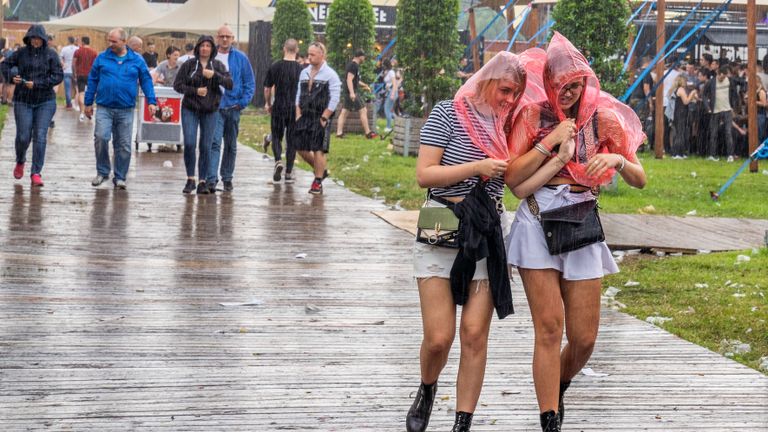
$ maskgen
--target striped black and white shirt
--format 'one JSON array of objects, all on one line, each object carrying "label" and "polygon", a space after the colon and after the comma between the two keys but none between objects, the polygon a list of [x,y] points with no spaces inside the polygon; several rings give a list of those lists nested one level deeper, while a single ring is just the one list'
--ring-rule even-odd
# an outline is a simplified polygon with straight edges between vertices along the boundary
[{"label": "striped black and white shirt", "polygon": [[[486,154],[471,142],[469,135],[457,119],[452,100],[439,102],[434,108],[421,130],[420,144],[443,148],[444,152],[440,164],[444,166],[453,166],[488,158]],[[472,177],[447,187],[436,187],[431,189],[433,195],[443,197],[462,197],[467,195],[478,182],[479,177]],[[504,190],[504,178],[493,178],[486,186],[486,192],[492,197],[502,198]]]}]

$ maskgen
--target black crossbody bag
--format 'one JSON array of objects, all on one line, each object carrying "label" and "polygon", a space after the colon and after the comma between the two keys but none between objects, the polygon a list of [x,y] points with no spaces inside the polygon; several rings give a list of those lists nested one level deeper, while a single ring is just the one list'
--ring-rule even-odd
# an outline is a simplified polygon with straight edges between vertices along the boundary
[{"label": "black crossbody bag", "polygon": [[549,253],[555,255],[576,250],[589,245],[603,241],[605,238],[598,212],[598,200],[590,200],[546,211],[541,212],[534,196],[530,194],[527,198],[529,210],[540,222],[543,229]]}]

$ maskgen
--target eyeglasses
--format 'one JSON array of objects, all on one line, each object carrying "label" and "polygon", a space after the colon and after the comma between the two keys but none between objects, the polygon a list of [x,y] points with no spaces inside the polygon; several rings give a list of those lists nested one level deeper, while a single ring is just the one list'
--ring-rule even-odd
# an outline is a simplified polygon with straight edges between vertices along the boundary
[{"label": "eyeglasses", "polygon": [[566,93],[571,93],[572,95],[578,92],[578,91],[584,84],[580,82],[575,82],[563,87],[561,91],[561,93],[565,94]]},{"label": "eyeglasses", "polygon": [[232,39],[235,37],[232,35],[217,35],[218,38],[225,39]]}]

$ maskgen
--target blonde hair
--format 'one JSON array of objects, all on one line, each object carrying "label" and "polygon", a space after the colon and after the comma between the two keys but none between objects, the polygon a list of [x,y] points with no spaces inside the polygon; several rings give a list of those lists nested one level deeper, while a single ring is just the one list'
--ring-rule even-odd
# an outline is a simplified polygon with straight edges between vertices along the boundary
[{"label": "blonde hair", "polygon": [[671,96],[672,94],[676,94],[677,90],[682,87],[684,87],[688,84],[684,76],[680,75],[678,75],[673,82],[673,84],[668,93],[668,96]]},{"label": "blonde hair", "polygon": [[322,52],[323,55],[326,55],[326,49],[325,45],[320,42],[313,42],[309,45],[310,49],[312,47],[314,47],[318,49]]}]

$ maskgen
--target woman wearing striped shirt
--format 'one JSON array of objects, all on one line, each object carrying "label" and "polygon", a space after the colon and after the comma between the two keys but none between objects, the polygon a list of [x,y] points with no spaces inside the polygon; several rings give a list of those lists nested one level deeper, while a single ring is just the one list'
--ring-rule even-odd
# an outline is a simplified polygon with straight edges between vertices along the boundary
[{"label": "woman wearing striped shirt", "polygon": [[[419,185],[428,189],[426,206],[444,206],[461,202],[479,184],[495,203],[491,206],[494,217],[503,211],[501,203],[508,157],[505,129],[525,87],[526,72],[516,55],[504,52],[496,56],[461,87],[454,99],[436,104],[422,130],[416,172]],[[455,336],[457,303],[463,304],[460,325],[461,354],[457,382],[456,418],[453,431],[469,431],[473,414],[482,388],[486,363],[488,335],[494,307],[501,318],[512,312],[511,293],[499,293],[505,300],[500,302],[489,281],[489,271],[492,267],[499,275],[490,274],[492,280],[505,279],[509,291],[509,280],[503,260],[503,272],[486,264],[492,260],[506,257],[490,256],[477,262],[471,282],[464,293],[466,301],[457,302],[451,283],[452,267],[457,258],[457,249],[416,243],[414,252],[414,271],[419,291],[424,333],[420,352],[421,384],[406,419],[407,431],[426,431],[437,388],[437,380],[446,363]],[[503,239],[500,254],[504,256]]]}]

